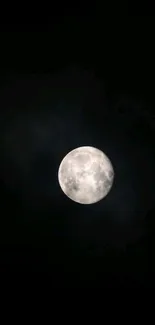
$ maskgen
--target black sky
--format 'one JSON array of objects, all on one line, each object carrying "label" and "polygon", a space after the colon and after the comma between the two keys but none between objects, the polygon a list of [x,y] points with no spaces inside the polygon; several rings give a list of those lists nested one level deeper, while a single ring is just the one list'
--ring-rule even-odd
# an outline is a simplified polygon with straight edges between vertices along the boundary
[{"label": "black sky", "polygon": [[[1,134],[1,175],[0,250],[0,270],[3,272],[47,274],[51,279],[53,286],[59,287],[154,286],[153,274],[154,270],[154,204],[155,158],[154,81],[153,23],[149,17],[127,17],[123,19],[110,18],[106,20],[101,19],[100,15],[69,15],[54,17],[52,24],[20,25],[7,26],[6,30],[1,31],[1,76],[0,80]],[[92,145],[104,151],[112,161],[115,171],[114,185],[110,193],[103,201],[90,206],[80,205],[71,201],[62,193],[57,180],[58,167],[62,159],[70,150],[83,145]]]}]

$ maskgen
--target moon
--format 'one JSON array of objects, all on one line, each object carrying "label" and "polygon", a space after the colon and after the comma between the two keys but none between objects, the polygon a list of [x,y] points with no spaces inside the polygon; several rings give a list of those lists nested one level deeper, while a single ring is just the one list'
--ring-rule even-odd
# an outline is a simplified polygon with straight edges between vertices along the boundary
[{"label": "moon", "polygon": [[58,178],[59,184],[62,190],[67,197],[76,202],[82,204],[90,204],[95,203],[101,200],[108,194],[112,187],[114,178],[114,170],[111,162],[109,158],[100,150],[96,148],[89,146],[82,146],[84,147],[79,147],[69,152],[63,159],[60,164],[58,171]]}]

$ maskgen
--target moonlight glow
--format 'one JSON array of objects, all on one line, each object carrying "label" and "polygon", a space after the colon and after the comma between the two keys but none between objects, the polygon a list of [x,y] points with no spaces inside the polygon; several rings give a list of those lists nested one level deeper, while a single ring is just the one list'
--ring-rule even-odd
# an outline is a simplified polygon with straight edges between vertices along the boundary
[{"label": "moonlight glow", "polygon": [[85,147],[80,147],[73,150],[66,155],[62,161],[59,167],[58,174],[58,178],[60,186],[63,192],[71,199],[76,202],[83,204],[90,204],[95,203],[99,201],[105,197],[109,192],[112,186],[114,177],[114,172],[113,167],[109,159],[103,152],[96,148],[88,146],[83,146]]}]

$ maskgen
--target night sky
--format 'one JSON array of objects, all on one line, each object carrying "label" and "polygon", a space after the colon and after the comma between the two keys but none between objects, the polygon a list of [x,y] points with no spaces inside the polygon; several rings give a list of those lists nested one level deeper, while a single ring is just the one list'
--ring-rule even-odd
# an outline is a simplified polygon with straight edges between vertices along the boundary
[{"label": "night sky", "polygon": [[[41,25],[14,25],[1,32],[1,43],[2,51],[0,83],[0,105],[1,109],[0,128],[1,142],[0,180],[1,192],[0,221],[0,272],[14,274],[39,274],[48,276],[53,287],[145,287],[154,286],[155,223],[154,218],[155,200],[155,167],[154,71],[153,50],[151,31],[152,25],[151,19],[129,16],[118,23],[117,19],[107,23],[97,16],[56,17],[52,24]],[[109,194],[101,201],[92,205],[81,205],[72,201],[64,195],[58,183],[58,169],[61,161],[67,153],[77,147],[89,145],[100,149],[111,159],[115,173],[114,184]]]}]

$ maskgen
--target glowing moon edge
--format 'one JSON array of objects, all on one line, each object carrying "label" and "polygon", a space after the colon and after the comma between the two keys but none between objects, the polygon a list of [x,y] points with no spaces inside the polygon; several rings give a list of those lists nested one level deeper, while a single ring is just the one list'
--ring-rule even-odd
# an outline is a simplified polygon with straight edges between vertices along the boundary
[{"label": "glowing moon edge", "polygon": [[[106,154],[101,150],[91,146],[83,146],[74,149],[67,153],[60,163],[58,171],[58,178],[59,184],[61,189],[68,198],[77,203],[84,204],[93,204],[98,202],[107,196],[111,189],[114,181],[114,169],[112,164],[110,160]],[[80,162],[85,158],[86,162],[84,163]]]}]

